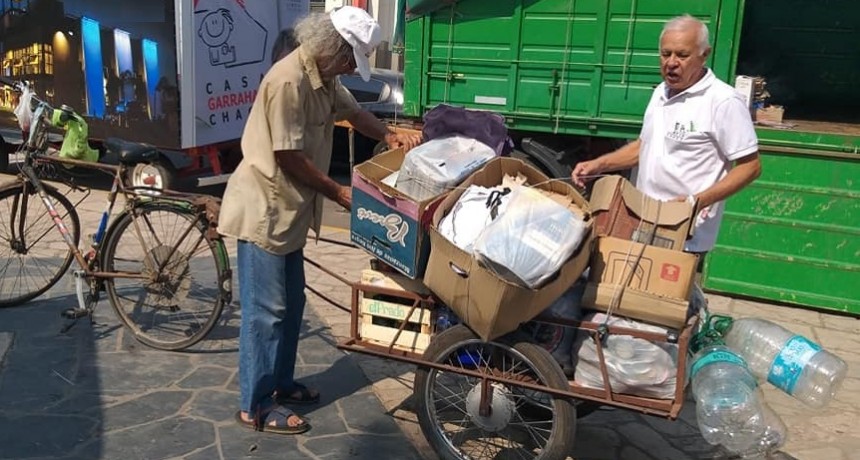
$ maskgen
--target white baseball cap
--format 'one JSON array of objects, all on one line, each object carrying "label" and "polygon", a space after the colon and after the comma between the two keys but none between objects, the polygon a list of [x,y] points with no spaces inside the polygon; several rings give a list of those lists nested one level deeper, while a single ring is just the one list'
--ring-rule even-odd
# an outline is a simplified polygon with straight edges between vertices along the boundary
[{"label": "white baseball cap", "polygon": [[345,40],[350,44],[353,49],[357,69],[365,82],[370,80],[370,68],[369,57],[382,40],[382,35],[380,27],[376,20],[364,10],[356,7],[345,6],[333,11],[330,15],[334,27]]}]

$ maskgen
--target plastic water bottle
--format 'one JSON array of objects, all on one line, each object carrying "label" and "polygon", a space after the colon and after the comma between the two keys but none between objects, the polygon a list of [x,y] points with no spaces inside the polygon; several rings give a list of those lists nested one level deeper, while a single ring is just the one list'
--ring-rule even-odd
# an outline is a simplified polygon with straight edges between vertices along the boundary
[{"label": "plastic water bottle", "polygon": [[690,373],[692,385],[692,391],[696,401],[697,424],[705,440],[712,445],[721,445],[734,453],[739,453],[752,451],[765,434],[766,428],[763,406],[755,378],[749,371],[742,357],[723,345],[710,345],[702,349],[694,356]]},{"label": "plastic water bottle", "polygon": [[767,459],[775,452],[785,444],[787,437],[787,430],[786,426],[780,417],[766,404],[763,403],[765,429],[764,433],[754,445],[750,449],[740,453],[739,457],[750,460]]},{"label": "plastic water bottle", "polygon": [[847,374],[847,365],[843,360],[803,336],[797,335],[777,324],[766,320],[755,318],[735,319],[725,335],[726,344],[741,354],[747,362],[750,370],[759,379],[767,381],[811,407],[820,408],[826,406],[833,397]]}]

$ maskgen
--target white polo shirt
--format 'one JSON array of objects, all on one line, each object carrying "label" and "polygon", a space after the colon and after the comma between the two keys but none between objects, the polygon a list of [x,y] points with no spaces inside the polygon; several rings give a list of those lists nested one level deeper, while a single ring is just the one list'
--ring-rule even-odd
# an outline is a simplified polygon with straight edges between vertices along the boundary
[{"label": "white polo shirt", "polygon": [[[749,111],[740,95],[732,87],[721,81],[708,69],[706,75],[691,87],[671,98],[667,97],[667,89],[665,81],[656,88],[646,110],[640,136],[641,142],[637,188],[655,199],[668,200],[681,196],[693,195],[707,189],[726,176],[735,160],[757,152],[758,142]],[[725,203],[719,202],[700,211],[696,217],[694,236],[687,242],[685,250],[692,252],[707,252],[714,247]]]}]

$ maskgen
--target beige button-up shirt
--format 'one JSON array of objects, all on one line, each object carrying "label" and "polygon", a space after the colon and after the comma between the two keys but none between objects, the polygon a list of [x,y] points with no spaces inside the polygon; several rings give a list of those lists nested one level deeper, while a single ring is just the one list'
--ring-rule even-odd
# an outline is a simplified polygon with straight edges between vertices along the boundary
[{"label": "beige button-up shirt", "polygon": [[300,150],[320,171],[327,172],[330,167],[334,121],[348,118],[361,110],[354,98],[337,80],[323,81],[314,60],[300,46],[296,51],[276,63],[263,78],[245,127],[241,141],[243,159],[229,180],[223,198],[218,227],[221,234],[254,243],[266,251],[281,255],[304,248],[309,227],[318,233],[321,224],[323,196],[307,186],[294,181],[282,172],[275,159],[275,151]]}]

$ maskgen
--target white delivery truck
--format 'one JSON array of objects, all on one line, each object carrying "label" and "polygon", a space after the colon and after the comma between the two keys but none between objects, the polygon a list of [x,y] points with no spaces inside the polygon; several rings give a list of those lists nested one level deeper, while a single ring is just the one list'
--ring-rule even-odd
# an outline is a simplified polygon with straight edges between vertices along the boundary
[{"label": "white delivery truck", "polygon": [[[68,104],[86,117],[93,147],[100,148],[103,140],[111,137],[149,146],[135,146],[138,152],[132,180],[138,185],[169,186],[179,176],[196,178],[198,186],[222,182],[241,157],[239,139],[260,81],[271,64],[271,50],[280,32],[290,27],[310,9],[308,0],[0,0],[0,76],[28,82],[38,96],[55,106]],[[22,134],[12,112],[19,96],[9,89],[0,90],[0,146],[6,153],[0,155],[0,168],[5,170],[7,155],[14,152]],[[119,161],[105,154],[100,161]]]}]

